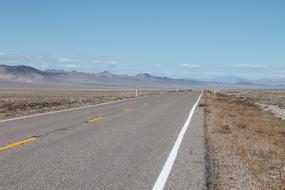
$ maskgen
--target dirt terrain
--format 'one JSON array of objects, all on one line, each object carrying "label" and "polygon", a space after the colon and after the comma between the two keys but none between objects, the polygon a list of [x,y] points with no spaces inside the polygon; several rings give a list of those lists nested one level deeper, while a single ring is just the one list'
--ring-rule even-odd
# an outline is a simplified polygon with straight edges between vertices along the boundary
[{"label": "dirt terrain", "polygon": [[230,94],[247,99],[249,101],[254,102],[258,102],[262,104],[275,105],[283,109],[285,109],[285,89],[281,90],[275,89],[277,90],[246,90],[228,91],[224,91],[228,94]]},{"label": "dirt terrain", "polygon": [[[37,113],[47,112],[48,111],[64,109],[97,104],[105,102],[118,100],[135,97],[135,91],[91,91],[69,90],[34,90],[30,91],[18,90],[20,91],[14,90],[8,91],[4,91],[0,91],[0,120]],[[161,93],[165,93],[165,91],[139,91],[138,96],[152,95]]]},{"label": "dirt terrain", "polygon": [[284,91],[251,91],[246,91],[218,92],[215,99],[212,92],[208,91],[205,94],[205,132],[207,139],[210,156],[212,163],[212,174],[209,179],[209,183],[213,185],[214,189],[270,189],[285,190],[285,121],[277,117],[270,111],[266,110],[258,105],[260,103],[268,105],[274,105],[284,109]]}]

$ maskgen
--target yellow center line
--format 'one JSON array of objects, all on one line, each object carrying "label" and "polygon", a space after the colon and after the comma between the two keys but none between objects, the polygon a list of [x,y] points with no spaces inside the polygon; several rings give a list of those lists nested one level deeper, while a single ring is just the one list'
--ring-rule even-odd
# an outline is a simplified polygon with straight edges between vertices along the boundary
[{"label": "yellow center line", "polygon": [[129,108],[124,109],[125,112],[128,112],[132,110]]},{"label": "yellow center line", "polygon": [[24,144],[37,139],[36,137],[32,137],[21,141],[16,142],[12,144],[10,144],[0,147],[0,151],[1,151],[14,147],[19,145]]},{"label": "yellow center line", "polygon": [[99,117],[92,118],[88,120],[88,123],[93,123],[103,119],[104,117],[101,116]]}]

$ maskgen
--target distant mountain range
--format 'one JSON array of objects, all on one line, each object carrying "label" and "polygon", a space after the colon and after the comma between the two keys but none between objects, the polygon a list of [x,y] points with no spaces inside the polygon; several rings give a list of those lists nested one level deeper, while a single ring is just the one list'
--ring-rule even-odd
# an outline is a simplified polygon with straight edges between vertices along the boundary
[{"label": "distant mountain range", "polygon": [[5,81],[14,81],[27,83],[40,84],[47,84],[80,85],[86,85],[113,86],[136,87],[189,87],[194,85],[203,86],[223,86],[241,87],[239,86],[248,87],[285,87],[285,78],[281,79],[267,79],[253,80],[243,79],[233,76],[223,76],[210,79],[199,80],[183,79],[176,79],[165,77],[154,76],[147,73],[143,73],[132,76],[126,75],[119,75],[111,73],[107,71],[102,72],[98,73],[88,73],[73,71],[68,72],[63,70],[48,70],[42,71],[32,67],[24,65],[14,66],[0,65],[0,80]]},{"label": "distant mountain range", "polygon": [[147,73],[138,74],[134,76],[124,75],[119,75],[111,73],[107,71],[102,72],[98,73],[88,73],[73,71],[69,72],[61,70],[50,70],[42,71],[29,66],[23,65],[16,66],[0,65],[0,80],[11,81],[15,81],[28,83],[45,84],[56,84],[81,85],[120,86],[125,86],[130,87],[134,86],[143,87],[150,87],[177,86],[203,85],[204,83],[199,81],[180,79],[175,79],[164,77],[153,76]]}]

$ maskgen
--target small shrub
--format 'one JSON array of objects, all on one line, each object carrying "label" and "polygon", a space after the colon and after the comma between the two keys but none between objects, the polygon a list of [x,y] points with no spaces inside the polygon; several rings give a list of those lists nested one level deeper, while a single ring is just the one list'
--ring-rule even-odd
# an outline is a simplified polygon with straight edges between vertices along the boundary
[{"label": "small shrub", "polygon": [[239,123],[238,122],[237,127],[241,129],[246,129],[247,128],[247,124],[245,123]]},{"label": "small shrub", "polygon": [[221,133],[226,134],[230,134],[231,132],[230,126],[227,124],[223,124],[225,125],[222,125],[218,131]]}]

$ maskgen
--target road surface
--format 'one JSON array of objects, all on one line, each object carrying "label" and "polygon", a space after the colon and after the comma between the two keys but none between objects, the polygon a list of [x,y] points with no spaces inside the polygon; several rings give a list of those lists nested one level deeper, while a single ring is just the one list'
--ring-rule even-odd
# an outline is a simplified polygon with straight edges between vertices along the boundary
[{"label": "road surface", "polygon": [[[0,122],[0,189],[93,189],[152,189],[162,171],[164,165],[177,139],[182,127],[189,116],[190,110],[197,101],[201,91],[157,95],[129,100],[82,109],[66,111]],[[189,127],[185,134],[170,174],[163,189],[203,189],[205,185],[202,128],[202,108],[197,107]]]}]

